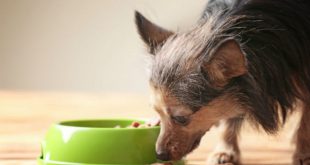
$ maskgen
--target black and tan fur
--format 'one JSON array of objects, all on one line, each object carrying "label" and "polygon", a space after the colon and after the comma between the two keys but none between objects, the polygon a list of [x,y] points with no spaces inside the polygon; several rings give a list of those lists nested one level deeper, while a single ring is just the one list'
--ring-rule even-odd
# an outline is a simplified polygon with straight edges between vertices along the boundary
[{"label": "black and tan fur", "polygon": [[193,150],[199,143],[200,139],[209,128],[220,122],[227,126],[220,149],[209,159],[208,164],[212,165],[224,163],[240,164],[240,154],[237,141],[237,134],[244,118],[250,120],[252,124],[263,129],[270,134],[276,133],[285,121],[287,115],[296,108],[297,101],[301,103],[302,117],[297,135],[297,141],[295,155],[293,161],[294,165],[304,165],[310,162],[310,107],[310,1],[302,0],[210,0],[201,18],[195,27],[185,32],[176,33],[162,28],[152,23],[136,11],[136,21],[139,33],[153,55],[151,68],[150,83],[153,93],[153,107],[160,115],[162,122],[161,134],[157,142],[157,153],[159,159],[168,160],[177,160]]}]

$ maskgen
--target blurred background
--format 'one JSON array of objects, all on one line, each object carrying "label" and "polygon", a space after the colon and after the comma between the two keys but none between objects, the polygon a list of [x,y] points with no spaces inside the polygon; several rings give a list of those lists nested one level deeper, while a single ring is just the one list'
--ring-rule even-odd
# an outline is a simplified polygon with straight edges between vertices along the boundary
[{"label": "blurred background", "polygon": [[147,92],[147,75],[145,70],[147,57],[144,45],[137,34],[134,22],[134,10],[138,10],[149,19],[163,27],[173,30],[183,30],[193,25],[199,18],[206,3],[206,0],[135,0],[26,0],[0,0],[0,89],[10,90],[45,91],[109,92],[126,92],[143,93]]}]

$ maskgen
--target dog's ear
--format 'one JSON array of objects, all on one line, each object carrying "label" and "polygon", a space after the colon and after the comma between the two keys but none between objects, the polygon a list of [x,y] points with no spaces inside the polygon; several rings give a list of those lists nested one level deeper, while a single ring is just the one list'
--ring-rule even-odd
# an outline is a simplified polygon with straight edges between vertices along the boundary
[{"label": "dog's ear", "polygon": [[229,39],[222,42],[215,48],[213,52],[210,53],[210,59],[204,64],[204,68],[206,72],[207,72],[212,83],[214,85],[218,87],[222,87],[226,85],[230,79],[246,74],[247,70],[245,57],[239,45],[236,40],[230,39]]},{"label": "dog's ear", "polygon": [[163,45],[164,43],[167,39],[169,37],[173,34],[173,32],[166,30],[154,24],[148,20],[141,14],[137,11],[135,11],[135,20],[137,27],[139,33],[143,41],[147,44],[149,51],[151,54],[155,54],[155,50]]}]

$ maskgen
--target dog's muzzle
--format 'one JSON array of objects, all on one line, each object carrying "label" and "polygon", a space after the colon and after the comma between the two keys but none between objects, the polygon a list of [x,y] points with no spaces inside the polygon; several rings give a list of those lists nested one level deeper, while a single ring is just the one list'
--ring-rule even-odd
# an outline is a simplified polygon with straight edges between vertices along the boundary
[{"label": "dog's muzzle", "polygon": [[170,160],[170,156],[169,153],[164,151],[161,151],[156,153],[157,159],[164,161],[166,161]]}]

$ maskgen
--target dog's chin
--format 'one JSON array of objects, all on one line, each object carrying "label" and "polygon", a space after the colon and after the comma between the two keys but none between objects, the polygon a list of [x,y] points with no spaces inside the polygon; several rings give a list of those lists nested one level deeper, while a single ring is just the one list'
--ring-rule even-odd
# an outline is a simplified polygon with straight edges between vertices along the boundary
[{"label": "dog's chin", "polygon": [[180,154],[176,155],[174,155],[170,158],[171,160],[169,161],[176,161],[181,160],[184,156],[188,154],[198,147],[200,143],[201,137],[198,138],[193,141],[193,142],[183,154],[179,155]]},{"label": "dog's chin", "polygon": [[186,151],[185,149],[185,151],[182,155],[178,155],[178,156],[172,158],[173,160],[174,161],[182,159],[183,157],[191,152],[199,146],[201,139],[201,137],[197,138],[196,138],[188,148]]},{"label": "dog's chin", "polygon": [[188,152],[189,154],[191,152],[199,146],[201,139],[201,137],[199,137],[195,140],[194,141]]}]

